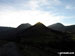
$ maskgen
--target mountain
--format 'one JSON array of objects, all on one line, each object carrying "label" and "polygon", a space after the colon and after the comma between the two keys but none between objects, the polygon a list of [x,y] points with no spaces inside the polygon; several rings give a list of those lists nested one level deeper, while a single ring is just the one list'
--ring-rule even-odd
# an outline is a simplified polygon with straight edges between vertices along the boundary
[{"label": "mountain", "polygon": [[26,24],[22,24],[17,27],[17,31],[20,31],[28,28],[32,26],[28,23],[24,23]]},{"label": "mountain", "polygon": [[36,55],[41,56],[39,55],[44,56],[58,56],[57,53],[57,52],[62,51],[69,51],[71,50],[67,48],[71,48],[70,45],[73,47],[69,42],[71,41],[71,37],[70,37],[68,33],[67,35],[67,33],[55,30],[52,29],[47,27],[41,23],[39,23],[41,22],[37,23],[34,25],[28,28],[23,30],[18,33],[17,34],[17,43],[20,43],[22,45],[19,45],[20,49],[23,51],[25,56],[29,55],[28,54],[32,56],[38,56]]},{"label": "mountain", "polygon": [[30,27],[31,25],[27,23],[28,24],[22,24],[16,28],[12,27],[0,27],[0,40],[12,40],[16,39],[16,33],[22,30]]},{"label": "mountain", "polygon": [[48,26],[48,28],[52,28],[51,29],[64,32],[75,33],[75,25],[65,26],[64,25],[60,23],[58,23]]},{"label": "mountain", "polygon": [[69,34],[69,33],[56,30],[55,30],[51,28],[46,27],[45,25],[39,22],[34,25],[29,27],[28,28],[24,28],[24,25],[26,27],[25,24],[18,28],[19,27],[15,28],[10,29],[12,30],[2,31],[0,33],[0,56],[4,56],[2,55],[7,56],[59,56],[58,52],[72,52],[70,51],[75,52],[75,42],[72,41],[72,38]]},{"label": "mountain", "polygon": [[30,27],[32,26],[28,23],[24,24],[22,24],[17,27],[19,29],[25,29]]},{"label": "mountain", "polygon": [[38,23],[34,25],[33,26],[21,31],[18,33],[17,32],[17,36],[18,42],[25,43],[29,42],[32,43],[42,43],[47,44],[51,42],[55,42],[53,43],[57,42],[56,43],[63,40],[66,41],[64,40],[69,41],[70,39],[66,33],[64,32],[65,33],[58,31],[54,30],[47,27],[41,23]]},{"label": "mountain", "polygon": [[58,31],[65,31],[65,26],[64,25],[60,23],[55,23],[57,24],[54,24],[47,27]]},{"label": "mountain", "polygon": [[[47,27],[41,23],[36,23],[36,24],[30,27],[19,32],[18,31],[18,36],[22,38],[22,37],[26,38],[25,37],[29,38],[27,37],[37,37],[41,36],[48,37],[52,38],[53,37],[54,38],[55,37],[56,39],[56,36],[61,39],[63,37],[65,37],[63,36],[67,34],[64,32],[65,33],[58,31],[57,31]],[[50,37],[50,36],[51,36],[52,37]],[[61,37],[60,38],[60,36],[61,36]]]}]

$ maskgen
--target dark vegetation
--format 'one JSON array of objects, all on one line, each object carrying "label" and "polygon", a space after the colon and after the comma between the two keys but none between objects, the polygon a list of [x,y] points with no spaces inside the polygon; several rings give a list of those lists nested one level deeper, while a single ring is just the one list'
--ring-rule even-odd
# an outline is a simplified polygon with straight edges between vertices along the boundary
[{"label": "dark vegetation", "polygon": [[59,23],[55,24],[52,25],[47,27],[41,23],[40,22],[32,26],[29,24],[22,24],[16,28],[8,27],[0,27],[0,56],[59,56],[58,52],[63,52],[63,51],[67,52],[71,52],[71,51],[75,52],[75,28],[74,24],[73,26],[65,26]]}]

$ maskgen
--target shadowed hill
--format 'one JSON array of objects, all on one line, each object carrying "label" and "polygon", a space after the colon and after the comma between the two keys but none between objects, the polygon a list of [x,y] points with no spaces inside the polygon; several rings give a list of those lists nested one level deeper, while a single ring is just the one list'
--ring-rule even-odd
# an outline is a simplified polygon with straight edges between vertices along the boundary
[{"label": "shadowed hill", "polygon": [[[8,55],[10,56],[12,53],[12,56],[16,56],[20,54],[21,56],[22,53],[22,56],[58,56],[58,54],[57,53],[61,51],[75,51],[74,46],[75,48],[75,45],[73,41],[72,43],[72,38],[71,37],[68,33],[56,30],[55,30],[51,28],[46,27],[45,25],[39,22],[37,23],[36,24],[32,26],[28,24],[21,24],[19,27],[11,29],[11,30],[4,31],[0,32],[0,37],[3,39],[0,39],[0,50],[2,50],[2,52],[0,52],[0,54],[1,56],[4,55],[3,53],[5,53],[5,55],[7,56]],[[13,53],[12,52],[12,51],[16,53],[15,54]],[[17,51],[18,49],[19,51],[20,52]],[[5,50],[7,52],[4,52]],[[8,53],[10,54],[6,54],[6,53]],[[21,54],[20,53],[21,51]]]},{"label": "shadowed hill", "polygon": [[[28,53],[33,56],[37,56],[37,55],[40,56],[38,55],[45,56],[45,55],[48,56],[58,56],[57,53],[57,52],[62,51],[72,51],[73,49],[72,50],[70,46],[71,44],[72,48],[73,48],[73,46],[71,42],[70,44],[71,39],[71,38],[67,33],[55,30],[52,29],[47,27],[41,23],[36,23],[36,24],[32,26],[17,33],[17,42],[23,45],[22,47],[21,45],[19,46],[22,51],[24,51],[25,55],[24,53],[25,56],[27,52]],[[25,49],[27,48],[30,50]],[[69,47],[70,49],[68,49]],[[32,54],[33,52],[33,55]],[[36,55],[35,54],[36,52]]]},{"label": "shadowed hill", "polygon": [[31,26],[31,25],[27,23],[28,24],[22,24],[17,27],[18,28],[8,27],[0,27],[0,39],[3,40],[15,40],[16,38],[16,33],[24,29],[26,29]]},{"label": "shadowed hill", "polygon": [[75,25],[65,26],[64,25],[60,23],[55,23],[57,24],[54,24],[47,27],[50,28],[54,30],[65,32],[75,33]]},{"label": "shadowed hill", "polygon": [[[58,31],[54,30],[46,27],[46,26],[41,23],[38,23],[34,25],[33,26],[21,31],[18,33],[17,32],[17,36],[18,42],[19,42],[23,44],[30,43],[31,45],[31,43],[37,45],[38,43],[41,44],[45,44],[43,45],[48,44],[50,44],[54,46],[58,43],[60,44],[61,42],[65,42],[66,40],[66,42],[71,40],[69,36],[70,35],[66,35],[68,34],[64,32],[65,33]],[[57,47],[59,47],[58,44]],[[35,43],[36,43],[37,44],[35,44]],[[53,43],[55,44],[52,44]],[[61,46],[62,46],[62,45],[61,44]],[[56,48],[56,47],[55,46],[55,48]]]},{"label": "shadowed hill", "polygon": [[54,24],[47,27],[58,31],[65,31],[65,26],[64,25],[60,23],[55,23],[57,24]]},{"label": "shadowed hill", "polygon": [[50,35],[50,32],[52,34],[56,33],[60,35],[60,34],[64,34],[62,32],[53,30],[53,29],[48,28],[44,25],[42,23],[38,23],[34,25],[33,26],[23,30],[18,33],[23,35],[21,36],[25,35],[26,36],[27,35],[28,36],[32,35],[35,36],[33,35],[37,36],[35,35],[39,36],[43,34],[44,35]]},{"label": "shadowed hill", "polygon": [[26,24],[22,24],[17,27],[18,30],[21,30],[26,29],[32,26],[28,23],[24,23]]}]

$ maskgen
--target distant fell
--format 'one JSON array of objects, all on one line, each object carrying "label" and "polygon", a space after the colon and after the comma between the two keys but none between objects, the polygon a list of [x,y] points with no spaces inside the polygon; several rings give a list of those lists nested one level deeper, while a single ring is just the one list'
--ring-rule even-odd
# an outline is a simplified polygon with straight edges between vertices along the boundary
[{"label": "distant fell", "polygon": [[25,29],[31,26],[31,24],[27,23],[24,24],[24,23],[20,25],[16,28],[21,29]]},{"label": "distant fell", "polygon": [[75,33],[75,25],[65,26],[64,25],[60,23],[58,23],[48,26],[48,28],[52,28],[51,29],[64,32]]},{"label": "distant fell", "polygon": [[[45,26],[44,24],[40,23],[36,23],[36,24],[30,27],[19,32],[18,31],[17,38],[21,40],[19,42],[23,41],[22,42],[22,43],[28,41],[26,42],[31,41],[35,42],[33,43],[41,41],[41,43],[44,42],[48,43],[48,41],[54,41],[55,42],[57,38],[57,42],[63,40],[61,39],[65,39],[63,38],[68,39],[66,36],[67,36],[66,33],[61,32],[56,30],[54,30]],[[66,38],[65,38],[65,37],[66,37]]]},{"label": "distant fell", "polygon": [[46,27],[43,23],[39,22],[37,23],[34,25],[33,24],[33,28],[40,28],[38,29],[46,28]]},{"label": "distant fell", "polygon": [[64,25],[60,23],[55,23],[57,24],[54,24],[47,27],[58,31],[65,31],[65,26]]}]

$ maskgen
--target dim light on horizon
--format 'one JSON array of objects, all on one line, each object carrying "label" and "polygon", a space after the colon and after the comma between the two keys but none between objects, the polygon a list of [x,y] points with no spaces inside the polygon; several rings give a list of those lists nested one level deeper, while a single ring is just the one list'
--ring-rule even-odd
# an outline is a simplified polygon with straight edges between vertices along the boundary
[{"label": "dim light on horizon", "polygon": [[72,0],[65,1],[67,0],[10,0],[12,1],[6,0],[0,0],[0,26],[9,26],[16,27],[21,24],[24,23],[29,23],[33,25],[37,23],[38,22],[40,22],[46,25],[46,26],[56,23],[60,22],[61,23],[65,25],[70,25],[75,24],[75,10],[74,12],[75,8],[75,0],[71,1]]},{"label": "dim light on horizon", "polygon": [[62,17],[52,15],[52,14],[46,12],[38,11],[26,10],[28,11],[13,11],[5,12],[0,15],[0,19],[1,19],[0,21],[0,25],[4,26],[2,25],[6,26],[4,25],[9,26],[16,27],[21,24],[24,23],[30,23],[32,25],[37,24],[35,23],[40,22],[46,25],[47,26],[60,21],[60,17],[61,19]]}]

